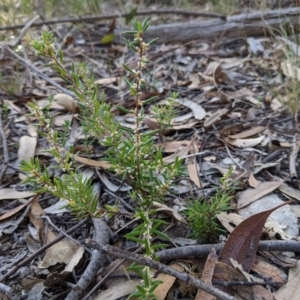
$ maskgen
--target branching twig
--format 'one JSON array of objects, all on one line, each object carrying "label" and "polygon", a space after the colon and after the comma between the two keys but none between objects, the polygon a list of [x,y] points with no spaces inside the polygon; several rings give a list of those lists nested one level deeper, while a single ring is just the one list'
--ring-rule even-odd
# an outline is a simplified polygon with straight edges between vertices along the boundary
[{"label": "branching twig", "polygon": [[147,266],[167,274],[173,276],[182,281],[188,283],[186,284],[192,285],[209,293],[223,300],[233,300],[237,298],[235,298],[212,286],[204,283],[202,281],[195,278],[186,273],[179,272],[172,268],[168,266],[150,259],[149,259],[142,255],[125,251],[119,248],[108,245],[109,244],[98,243],[92,240],[87,240],[86,243],[89,246],[100,251],[103,251],[110,255],[115,257],[127,259],[136,263]]},{"label": "branching twig", "polygon": [[46,219],[49,224],[57,231],[63,235],[67,238],[71,240],[75,243],[81,247],[83,247],[87,252],[91,254],[91,253],[90,249],[89,249],[80,243],[80,242],[73,238],[62,230],[59,229],[51,220],[48,216],[41,216],[41,219]]}]

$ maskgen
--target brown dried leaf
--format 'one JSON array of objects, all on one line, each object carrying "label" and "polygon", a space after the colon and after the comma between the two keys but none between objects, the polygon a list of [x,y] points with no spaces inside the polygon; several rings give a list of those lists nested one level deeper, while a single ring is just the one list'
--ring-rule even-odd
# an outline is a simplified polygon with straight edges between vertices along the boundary
[{"label": "brown dried leaf", "polygon": [[193,113],[195,119],[200,120],[201,120],[206,116],[206,112],[204,108],[200,105],[195,102],[185,99],[183,100],[178,100],[179,103],[191,109]]},{"label": "brown dried leaf", "polygon": [[256,188],[257,188],[260,183],[260,181],[256,180],[256,179],[253,174],[253,172],[251,172],[249,178],[248,182],[251,187]]},{"label": "brown dried leaf", "polygon": [[75,100],[69,95],[62,93],[57,93],[53,98],[57,103],[58,104],[63,107],[67,110],[72,113],[75,113],[77,108],[77,105]]},{"label": "brown dried leaf", "polygon": [[166,142],[154,145],[157,147],[162,147],[164,152],[167,153],[173,153],[181,150],[182,148],[187,146],[191,144],[193,142],[189,140],[183,140],[181,141],[174,141]]},{"label": "brown dried leaf", "polygon": [[236,124],[227,126],[220,130],[220,134],[223,136],[228,136],[228,135],[237,133],[243,130],[243,128],[244,128],[242,123],[238,123]]},{"label": "brown dried leaf", "polygon": [[228,137],[225,137],[224,140],[231,145],[234,146],[241,148],[244,148],[253,147],[261,143],[265,137],[264,135],[261,136],[256,138],[248,139],[232,139]]},{"label": "brown dried leaf", "polygon": [[117,77],[108,77],[106,78],[102,78],[95,81],[95,84],[103,85],[107,85],[113,83],[117,81]]},{"label": "brown dried leaf", "polygon": [[[211,285],[215,267],[217,260],[217,256],[216,251],[214,247],[212,247],[207,259],[203,272],[202,279],[203,282],[207,284]],[[204,299],[209,300],[214,300],[218,299],[214,296],[204,291],[205,290],[198,289],[195,299],[196,300],[200,300]]]},{"label": "brown dried leaf", "polygon": [[110,168],[111,164],[105,161],[98,161],[90,159],[89,159],[75,155],[73,157],[75,161],[89,166],[102,168],[106,169]]},{"label": "brown dried leaf", "polygon": [[155,201],[154,200],[153,205],[157,212],[163,212],[172,217],[176,220],[182,223],[187,224],[184,218],[177,212],[173,209],[164,204]]},{"label": "brown dried leaf", "polygon": [[241,139],[249,137],[257,134],[265,130],[265,127],[263,126],[253,126],[253,127],[249,129],[239,133],[233,135],[229,135],[230,138],[235,139]]},{"label": "brown dried leaf", "polygon": [[297,159],[300,148],[300,145],[298,144],[297,143],[295,137],[294,138],[293,145],[293,149],[290,155],[289,160],[289,168],[291,177],[297,177],[297,169],[296,171]]},{"label": "brown dried leaf", "polygon": [[[169,291],[173,285],[176,279],[176,278],[167,274],[164,274],[162,273],[158,275],[156,279],[159,280],[161,280],[163,283],[158,286],[155,290],[155,294],[158,299],[160,300],[164,300],[166,297]],[[184,272],[184,268],[178,264],[176,262],[169,266],[180,272]]]},{"label": "brown dried leaf", "polygon": [[74,115],[72,114],[68,114],[66,115],[61,115],[55,116],[54,121],[54,125],[60,127],[64,126],[66,121],[69,121],[71,123],[74,117]]},{"label": "brown dried leaf", "polygon": [[[293,271],[293,275],[291,277],[289,273],[289,279],[287,283],[277,291],[275,295],[276,299],[277,300],[287,300],[285,299],[292,300],[297,300],[299,299],[300,291],[300,262],[298,259],[296,266]],[[291,274],[291,269],[290,272]]]},{"label": "brown dried leaf", "polygon": [[277,189],[282,183],[281,181],[270,181],[268,182],[263,182],[258,185],[257,188],[253,189],[251,188],[237,194],[237,208],[239,209],[244,207],[253,202],[270,193]]},{"label": "brown dried leaf", "polygon": [[286,283],[287,281],[285,278],[287,277],[285,272],[277,267],[273,264],[271,264],[261,259],[256,258],[251,268],[252,271],[256,272],[259,276],[260,277],[269,280],[271,279],[273,282],[277,282],[282,284],[282,285]]},{"label": "brown dried leaf", "polygon": [[226,114],[229,110],[225,108],[221,109],[220,109],[216,111],[216,112],[206,119],[203,125],[205,128],[209,128],[211,126],[219,120],[220,120],[222,116]]},{"label": "brown dried leaf", "polygon": [[37,143],[37,138],[35,137],[26,136],[22,136],[20,139],[19,143],[18,158],[20,161],[24,160],[28,161],[32,158],[34,157]]},{"label": "brown dried leaf", "polygon": [[136,285],[140,285],[141,280],[137,279],[133,279],[135,280],[128,280],[125,282],[121,282],[102,292],[95,297],[94,300],[114,300],[119,299],[134,292],[136,289]]},{"label": "brown dried leaf", "polygon": [[185,156],[189,153],[190,149],[190,145],[187,146],[167,157],[163,158],[164,163],[173,163],[175,161],[176,157],[181,158]]},{"label": "brown dried leaf", "polygon": [[[67,265],[71,262],[74,265],[76,265],[74,261],[72,262],[72,259],[74,259],[74,255],[76,258],[78,263],[84,252],[83,248],[74,243],[74,242],[70,240],[65,239],[61,241],[60,241],[46,250],[46,254],[43,260],[39,266],[41,268],[47,268],[51,266],[55,265],[58,263],[63,263]],[[56,236],[52,231],[48,230],[47,235],[47,244],[56,238]],[[82,252],[78,249],[82,248]]]},{"label": "brown dried leaf", "polygon": [[283,193],[296,200],[300,201],[300,191],[293,188],[284,183],[282,183],[279,188],[279,190]]},{"label": "brown dried leaf", "polygon": [[239,224],[243,221],[244,221],[244,218],[236,213],[231,213],[227,214],[226,212],[222,212],[217,215],[217,217],[221,224],[225,227],[227,231],[231,233],[237,226]]},{"label": "brown dried leaf", "polygon": [[[199,177],[200,168],[197,162],[194,157],[190,157],[189,159],[188,157],[187,167],[190,179],[195,183],[198,188],[201,188],[201,183]],[[195,154],[199,149],[198,147],[194,146],[195,147],[190,147],[190,154]]]},{"label": "brown dried leaf", "polygon": [[36,194],[35,193],[30,191],[17,191],[13,189],[9,188],[2,188],[4,189],[0,189],[0,200],[7,199],[16,199],[27,198],[32,196]]},{"label": "brown dried leaf", "polygon": [[160,129],[158,128],[160,127],[159,124],[154,118],[145,117],[144,116],[143,123],[146,125],[152,130]]},{"label": "brown dried leaf", "polygon": [[249,272],[254,261],[260,239],[264,225],[267,219],[272,212],[281,207],[291,202],[287,202],[274,208],[254,215],[248,218],[238,225],[231,234],[228,239],[220,253],[218,259],[218,261],[225,263],[230,265],[230,259],[232,258],[242,265],[244,270],[247,272]]},{"label": "brown dried leaf", "polygon": [[38,198],[38,195],[35,196],[27,202],[26,203],[19,206],[7,212],[0,216],[0,221],[4,220],[14,215],[28,205],[35,199]]}]

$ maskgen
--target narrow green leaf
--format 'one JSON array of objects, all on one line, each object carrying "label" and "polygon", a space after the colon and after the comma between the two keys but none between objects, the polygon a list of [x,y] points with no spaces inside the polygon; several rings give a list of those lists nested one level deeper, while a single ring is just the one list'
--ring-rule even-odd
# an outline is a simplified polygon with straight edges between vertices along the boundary
[{"label": "narrow green leaf", "polygon": [[105,44],[110,43],[115,39],[115,34],[108,34],[104,36],[101,40],[101,44]]},{"label": "narrow green leaf", "polygon": [[158,39],[159,38],[156,38],[154,39],[147,43],[150,45],[154,44]]},{"label": "narrow green leaf", "polygon": [[125,69],[129,72],[134,75],[136,75],[136,72],[129,68],[127,65],[123,64],[122,64],[124,68]]},{"label": "narrow green leaf", "polygon": [[125,16],[125,21],[126,25],[128,25],[136,15],[137,11],[137,7],[133,9]]}]

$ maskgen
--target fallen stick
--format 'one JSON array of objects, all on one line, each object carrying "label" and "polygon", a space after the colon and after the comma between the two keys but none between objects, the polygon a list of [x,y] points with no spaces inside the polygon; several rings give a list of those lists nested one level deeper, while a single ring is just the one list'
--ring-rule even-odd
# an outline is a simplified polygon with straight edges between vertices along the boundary
[{"label": "fallen stick", "polygon": [[[224,244],[220,243],[221,244],[199,245],[182,247],[162,250],[156,253],[160,261],[166,261],[180,259],[185,259],[189,257],[196,257],[208,255],[212,247],[215,247],[217,253],[219,253],[223,247]],[[281,251],[296,252],[300,252],[300,241],[285,240],[280,241],[259,241],[258,251]]]},{"label": "fallen stick", "polygon": [[211,285],[206,284],[202,281],[195,278],[186,273],[181,273],[170,267],[161,263],[147,258],[142,255],[122,250],[122,249],[108,245],[109,244],[98,243],[95,241],[90,239],[86,241],[86,245],[94,249],[101,251],[103,251],[109,255],[114,257],[123,258],[137,263],[143,265],[148,266],[154,269],[162,272],[171,276],[173,276],[182,281],[188,283],[186,284],[192,285],[199,289],[201,289],[223,300],[235,300],[236,298],[216,288]]}]

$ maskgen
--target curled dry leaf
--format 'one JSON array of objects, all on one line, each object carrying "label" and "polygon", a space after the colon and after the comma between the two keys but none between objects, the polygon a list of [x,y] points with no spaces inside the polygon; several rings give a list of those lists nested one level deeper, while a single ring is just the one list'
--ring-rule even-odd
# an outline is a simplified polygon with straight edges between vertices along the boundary
[{"label": "curled dry leaf", "polygon": [[0,216],[0,221],[4,220],[14,215],[25,207],[29,205],[32,201],[38,197],[38,195],[37,195],[30,200],[26,202],[26,203],[19,206],[7,212]]},{"label": "curled dry leaf", "polygon": [[30,159],[34,157],[37,143],[37,137],[23,136],[20,138],[19,144],[18,157],[19,161],[26,160],[24,161],[29,161]]},{"label": "curled dry leaf", "polygon": [[248,148],[253,147],[261,143],[265,137],[264,135],[261,136],[256,138],[248,139],[234,139],[227,137],[224,138],[225,141],[231,145],[234,146],[241,148]]},{"label": "curled dry leaf", "polygon": [[100,171],[98,174],[102,182],[110,191],[114,192],[119,191],[124,191],[122,192],[128,191],[132,189],[132,187],[124,183],[119,186],[116,185],[111,182],[108,178],[105,173]]},{"label": "curled dry leaf", "polygon": [[9,218],[0,222],[0,237],[1,237],[3,233],[8,234],[10,234],[14,232],[18,226],[23,220],[26,215],[27,215],[29,208],[29,206],[27,206],[19,217],[15,218]]},{"label": "curled dry leaf", "polygon": [[53,98],[57,103],[58,104],[63,107],[67,110],[72,113],[72,114],[76,112],[77,106],[76,101],[69,95],[62,93],[57,93]]},{"label": "curled dry leaf", "polygon": [[184,218],[177,212],[171,208],[170,208],[166,205],[155,201],[154,200],[153,205],[157,212],[163,212],[169,215],[175,219],[176,220],[182,223],[187,224]]},{"label": "curled dry leaf", "polygon": [[193,113],[195,119],[200,120],[201,120],[206,116],[206,112],[204,108],[200,105],[195,102],[185,99],[183,100],[177,100],[179,103],[191,109]]},{"label": "curled dry leaf", "polygon": [[249,176],[248,182],[249,184],[252,188],[257,188],[260,183],[260,181],[256,180],[256,179],[253,174],[252,171]]},{"label": "curled dry leaf", "polygon": [[257,134],[265,130],[265,127],[263,126],[253,126],[253,127],[249,129],[239,133],[233,135],[229,135],[230,138],[233,139],[243,139]]},{"label": "curled dry leaf", "polygon": [[73,157],[75,161],[83,164],[86,165],[94,167],[102,168],[106,169],[110,168],[111,164],[105,161],[101,161],[95,160],[90,159],[78,156],[79,155],[74,155],[74,157]]},{"label": "curled dry leaf", "polygon": [[154,118],[144,117],[143,122],[146,125],[152,130],[160,129],[159,128],[159,124]]},{"label": "curled dry leaf", "polygon": [[282,61],[280,65],[283,72],[286,77],[296,80],[299,80],[300,76],[300,68],[293,64],[291,61],[287,60],[288,61]]},{"label": "curled dry leaf", "polygon": [[187,146],[191,144],[193,142],[189,140],[183,140],[181,141],[174,141],[166,142],[154,145],[157,147],[162,147],[164,152],[167,153],[172,153],[180,151],[182,148]]}]

